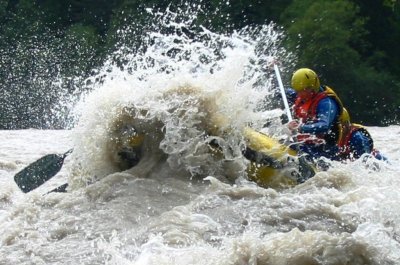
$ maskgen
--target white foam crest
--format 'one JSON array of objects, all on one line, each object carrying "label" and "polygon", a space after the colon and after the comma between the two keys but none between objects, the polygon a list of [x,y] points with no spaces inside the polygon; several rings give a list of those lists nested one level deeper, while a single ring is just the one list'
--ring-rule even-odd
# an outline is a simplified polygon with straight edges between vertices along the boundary
[{"label": "white foam crest", "polygon": [[[101,177],[119,170],[116,155],[118,147],[112,143],[119,137],[115,123],[131,124],[136,126],[146,126],[140,130],[157,135],[162,132],[163,136],[153,139],[153,154],[162,151],[169,155],[168,161],[172,167],[181,167],[195,174],[216,174],[220,165],[212,166],[213,160],[206,152],[207,136],[213,123],[218,122],[220,127],[230,127],[230,136],[226,142],[232,152],[223,151],[230,160],[241,157],[240,150],[242,143],[240,129],[247,124],[260,128],[271,118],[276,118],[280,113],[272,112],[268,116],[265,108],[260,108],[272,89],[272,85],[269,71],[265,66],[275,55],[286,53],[278,46],[281,33],[275,31],[273,24],[253,29],[248,28],[231,34],[217,34],[203,27],[195,32],[190,25],[191,19],[181,20],[179,14],[169,11],[164,14],[155,13],[160,20],[157,31],[148,32],[143,41],[143,45],[134,53],[124,54],[127,48],[123,47],[117,52],[124,57],[125,64],[120,68],[110,60],[94,80],[101,80],[83,100],[77,109],[79,121],[76,127],[75,152],[87,175]],[[221,116],[226,120],[221,123]]]}]

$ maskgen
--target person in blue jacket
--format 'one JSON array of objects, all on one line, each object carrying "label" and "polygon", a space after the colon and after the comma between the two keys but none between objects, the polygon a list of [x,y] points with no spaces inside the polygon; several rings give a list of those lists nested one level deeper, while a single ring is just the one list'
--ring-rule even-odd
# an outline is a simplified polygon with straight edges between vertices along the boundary
[{"label": "person in blue jacket", "polygon": [[[293,105],[294,120],[288,123],[288,128],[296,134],[296,142],[293,148],[308,154],[313,158],[325,157],[332,160],[356,159],[365,153],[374,154],[373,142],[372,138],[365,128],[357,130],[353,126],[351,130],[346,130],[347,126],[346,119],[347,112],[338,96],[330,87],[321,85],[318,76],[313,70],[306,68],[302,68],[294,72],[291,82],[292,89],[287,89],[286,92],[288,99]],[[351,124],[348,117],[347,121]],[[381,158],[377,155],[377,159]]]},{"label": "person in blue jacket", "polygon": [[343,130],[342,133],[342,137],[339,143],[339,153],[338,155],[340,159],[348,159],[352,160],[360,158],[363,154],[367,153],[370,154],[377,159],[387,161],[387,158],[374,148],[373,140],[370,134],[364,126],[355,123],[351,123],[349,114],[344,107],[343,112],[341,118],[341,122]]}]

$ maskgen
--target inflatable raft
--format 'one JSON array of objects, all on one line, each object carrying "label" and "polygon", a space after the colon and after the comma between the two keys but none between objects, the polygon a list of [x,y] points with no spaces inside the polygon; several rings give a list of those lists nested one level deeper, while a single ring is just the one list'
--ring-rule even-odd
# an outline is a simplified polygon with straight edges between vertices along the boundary
[{"label": "inflatable raft", "polygon": [[[248,160],[246,172],[247,178],[261,186],[266,188],[271,187],[275,188],[292,186],[301,183],[315,175],[316,170],[312,162],[308,161],[303,157],[299,156],[296,151],[282,144],[277,140],[265,134],[248,127],[246,127],[242,134],[246,144],[246,148],[242,152],[245,159]],[[141,159],[141,146],[146,137],[140,134],[133,134],[125,143],[129,143],[129,147],[124,146],[118,154],[123,164],[133,168]],[[218,153],[218,146],[213,143],[211,149],[214,154]]]}]

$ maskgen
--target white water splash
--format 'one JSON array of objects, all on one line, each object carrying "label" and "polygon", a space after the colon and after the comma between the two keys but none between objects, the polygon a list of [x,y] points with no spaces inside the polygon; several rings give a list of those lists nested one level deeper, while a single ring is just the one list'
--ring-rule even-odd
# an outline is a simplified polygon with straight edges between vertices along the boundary
[{"label": "white water splash", "polygon": [[111,173],[122,170],[116,155],[118,147],[113,142],[118,136],[119,124],[133,127],[152,136],[152,153],[162,152],[168,155],[168,164],[174,168],[183,168],[195,175],[219,174],[220,169],[203,151],[208,143],[205,137],[217,119],[220,124],[222,116],[226,119],[220,127],[229,126],[230,139],[218,139],[226,142],[227,149],[231,149],[231,154],[224,152],[232,161],[241,157],[240,146],[243,145],[239,129],[248,123],[258,129],[271,120],[277,121],[282,112],[268,111],[265,101],[272,92],[272,70],[267,67],[277,55],[285,55],[285,51],[278,46],[282,35],[274,30],[273,24],[252,29],[247,29],[227,35],[214,33],[202,27],[197,31],[192,30],[190,25],[197,15],[186,13],[187,19],[181,21],[181,15],[168,11],[164,14],[154,14],[158,23],[159,31],[147,33],[143,40],[143,46],[134,53],[123,54],[129,48],[123,47],[116,53],[124,58],[125,64],[119,68],[110,60],[100,74],[102,82],[87,95],[78,109],[79,122],[76,127],[75,154],[85,173],[78,171],[79,178],[84,174],[101,178]]},{"label": "white water splash", "polygon": [[[149,33],[148,37],[160,46],[152,46],[134,55],[124,55],[132,69],[121,70],[111,64],[107,65],[103,80],[83,101],[79,109],[79,122],[73,131],[2,131],[0,145],[2,154],[0,166],[0,222],[3,232],[0,236],[0,262],[6,264],[200,264],[398,264],[400,254],[399,237],[400,230],[398,144],[399,126],[370,128],[378,149],[388,156],[392,165],[381,164],[381,171],[375,171],[362,167],[359,161],[349,164],[334,163],[332,168],[293,188],[285,190],[264,189],[245,181],[232,185],[222,182],[213,175],[206,178],[188,178],[200,164],[209,161],[201,155],[204,127],[199,125],[209,114],[204,106],[208,104],[215,107],[214,111],[228,116],[233,133],[225,139],[227,146],[237,146],[241,136],[234,129],[250,122],[255,128],[261,128],[268,119],[276,119],[280,115],[259,108],[263,98],[272,88],[268,74],[262,79],[264,72],[252,60],[258,58],[257,47],[264,47],[257,37],[275,40],[273,31],[268,26],[263,28],[265,34],[246,35],[246,31],[229,35],[220,35],[204,31],[205,41],[187,39],[182,41],[182,51],[190,52],[190,57],[170,56],[160,47],[171,48],[175,38],[184,38],[178,34]],[[118,122],[139,125],[140,130],[152,132],[154,139],[145,143],[151,152],[135,170],[121,172],[110,151],[115,147],[112,137]],[[31,193],[22,195],[11,178],[19,170],[44,154],[67,151],[72,145],[74,149],[74,157],[70,157],[58,176]],[[67,194],[43,194],[67,180],[74,184]],[[95,174],[101,179],[89,186],[85,185]],[[203,52],[213,60],[202,62],[199,57]],[[276,55],[273,50],[266,49],[266,56]],[[217,172],[218,162],[208,168]],[[221,52],[222,56],[214,54],[214,48]],[[179,109],[185,110],[179,115]]]}]

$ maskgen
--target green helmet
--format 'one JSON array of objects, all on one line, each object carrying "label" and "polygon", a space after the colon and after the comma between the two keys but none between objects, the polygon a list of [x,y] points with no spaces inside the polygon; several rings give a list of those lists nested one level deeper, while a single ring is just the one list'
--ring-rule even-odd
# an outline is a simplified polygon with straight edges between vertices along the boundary
[{"label": "green helmet", "polygon": [[316,91],[318,90],[320,86],[320,82],[318,76],[313,70],[306,68],[301,68],[294,72],[291,82],[292,88],[297,92],[301,91],[305,89],[310,88]]}]

